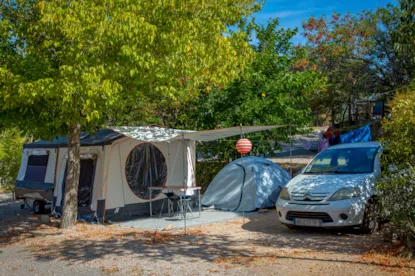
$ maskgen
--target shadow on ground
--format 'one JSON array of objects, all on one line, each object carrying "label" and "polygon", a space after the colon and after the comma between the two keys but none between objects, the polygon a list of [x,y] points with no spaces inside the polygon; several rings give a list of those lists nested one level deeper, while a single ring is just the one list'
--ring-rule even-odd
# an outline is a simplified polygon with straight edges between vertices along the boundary
[{"label": "shadow on ground", "polygon": [[[112,232],[107,239],[101,240],[94,237],[72,237],[68,234],[58,241],[48,243],[48,239],[53,239],[57,236],[62,236],[62,232],[53,233],[46,237],[42,235],[44,243],[28,246],[24,250],[31,249],[35,260],[45,262],[57,259],[69,262],[73,264],[101,260],[107,258],[118,258],[125,257],[143,259],[150,261],[166,261],[172,264],[183,264],[183,262],[214,262],[221,258],[247,258],[255,256],[312,261],[355,263],[371,265],[379,265],[369,262],[344,259],[340,260],[330,255],[337,254],[359,254],[367,252],[381,243],[379,235],[359,235],[347,233],[338,234],[337,231],[319,231],[306,229],[292,230],[286,228],[278,222],[275,212],[269,211],[268,213],[246,219],[242,226],[241,220],[214,225],[215,230],[195,231],[188,235],[177,233],[164,233],[156,234],[154,242],[148,232],[127,229],[123,229],[122,233]],[[26,213],[26,219],[13,220],[10,224],[0,225],[0,229],[8,229],[11,239],[0,239],[0,246],[10,245],[15,240],[30,238],[37,238],[33,231],[42,226],[30,220],[31,216]],[[396,267],[405,268],[405,266],[382,264],[383,267]],[[310,257],[310,252],[326,254]],[[305,254],[291,254],[291,252],[300,251]],[[261,247],[261,251],[256,250]]]}]

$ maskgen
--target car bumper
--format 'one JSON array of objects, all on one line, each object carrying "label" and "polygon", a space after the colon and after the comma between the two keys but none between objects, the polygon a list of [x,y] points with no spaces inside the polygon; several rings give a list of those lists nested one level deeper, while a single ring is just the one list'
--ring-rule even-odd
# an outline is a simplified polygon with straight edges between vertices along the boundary
[{"label": "car bumper", "polygon": [[[321,203],[310,203],[289,201],[278,199],[276,206],[278,216],[281,223],[289,225],[295,225],[295,218],[308,218],[315,219],[316,217],[322,221],[318,227],[349,227],[358,226],[363,223],[363,219],[365,207],[365,201],[358,199],[352,199]],[[319,215],[324,215],[324,220],[319,218]],[[342,216],[346,215],[348,219],[343,219]]]}]

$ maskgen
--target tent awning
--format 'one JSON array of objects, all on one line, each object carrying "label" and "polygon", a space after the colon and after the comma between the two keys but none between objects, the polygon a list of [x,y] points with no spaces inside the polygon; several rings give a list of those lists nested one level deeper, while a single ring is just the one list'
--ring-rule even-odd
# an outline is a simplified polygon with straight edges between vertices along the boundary
[{"label": "tent awning", "polygon": [[119,127],[108,127],[111,129],[126,136],[134,139],[143,141],[148,142],[165,142],[179,138],[184,134],[193,131],[186,130],[170,129],[157,127],[153,127],[137,126],[139,127],[131,126],[123,126]]},{"label": "tent awning", "polygon": [[219,129],[208,130],[186,133],[184,135],[184,139],[192,140],[197,141],[212,141],[224,138],[240,135],[241,133],[241,128],[244,134],[261,131],[274,129],[284,127],[288,125],[280,125],[278,126],[249,126],[235,127]]},{"label": "tent awning", "polygon": [[139,140],[149,142],[165,142],[173,140],[181,139],[197,141],[212,141],[233,136],[241,135],[241,127],[244,134],[266,130],[276,129],[277,128],[285,127],[288,125],[281,125],[277,126],[247,126],[226,128],[200,131],[196,131],[172,129],[161,128],[157,127],[131,127],[127,126],[123,127],[111,127],[109,128],[128,137]]}]

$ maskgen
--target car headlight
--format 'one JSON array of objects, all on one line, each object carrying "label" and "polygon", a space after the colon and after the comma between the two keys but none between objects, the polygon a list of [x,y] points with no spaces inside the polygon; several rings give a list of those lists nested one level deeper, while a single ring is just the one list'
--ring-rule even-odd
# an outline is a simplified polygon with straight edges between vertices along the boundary
[{"label": "car headlight", "polygon": [[329,201],[343,200],[348,199],[354,198],[359,196],[361,192],[360,191],[359,189],[355,188],[342,188],[340,189],[330,197]]},{"label": "car headlight", "polygon": [[280,195],[279,197],[284,200],[290,200],[289,191],[288,193],[288,188],[285,187],[281,190]]}]

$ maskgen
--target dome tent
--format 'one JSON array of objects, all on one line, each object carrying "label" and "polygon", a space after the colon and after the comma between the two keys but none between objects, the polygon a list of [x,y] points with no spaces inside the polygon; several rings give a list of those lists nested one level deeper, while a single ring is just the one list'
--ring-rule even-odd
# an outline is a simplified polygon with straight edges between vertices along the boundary
[{"label": "dome tent", "polygon": [[244,157],[236,160],[225,166],[215,177],[208,187],[202,199],[202,206],[213,206],[217,209],[232,211],[252,211],[256,209],[263,208],[273,207],[278,197],[281,190],[291,178],[286,171],[276,164],[266,159],[258,157]]}]

